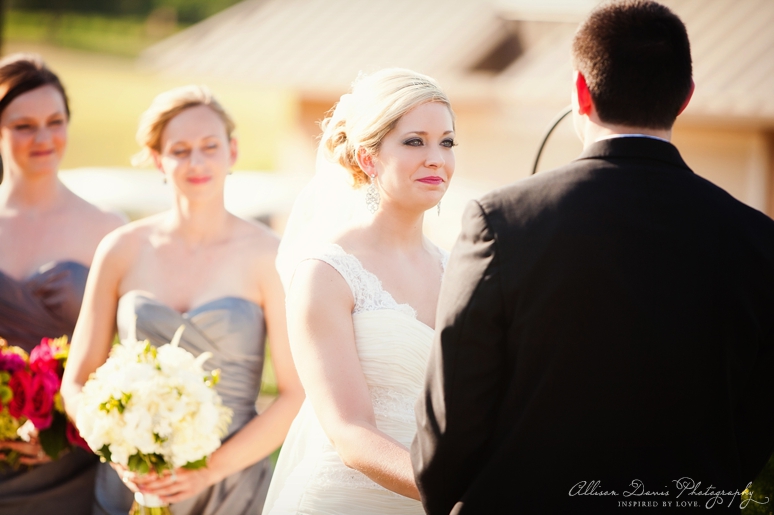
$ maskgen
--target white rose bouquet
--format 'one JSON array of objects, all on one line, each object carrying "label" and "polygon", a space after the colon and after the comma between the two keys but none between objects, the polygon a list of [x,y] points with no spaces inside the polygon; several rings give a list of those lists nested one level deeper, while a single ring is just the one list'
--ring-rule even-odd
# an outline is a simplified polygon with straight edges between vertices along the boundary
[{"label": "white rose bouquet", "polygon": [[[208,456],[219,447],[231,420],[231,410],[223,405],[214,388],[220,371],[205,372],[201,366],[212,354],[204,353],[197,357],[178,346],[184,327],[180,326],[171,343],[156,348],[147,341],[139,342],[133,337],[119,345],[114,345],[106,362],[93,373],[83,387],[76,418],[76,424],[87,443],[105,461],[117,463],[136,473],[145,474],[154,471],[158,474],[181,467],[194,469],[206,466]],[[136,513],[169,514],[169,509],[155,496],[136,493],[135,497]]]}]

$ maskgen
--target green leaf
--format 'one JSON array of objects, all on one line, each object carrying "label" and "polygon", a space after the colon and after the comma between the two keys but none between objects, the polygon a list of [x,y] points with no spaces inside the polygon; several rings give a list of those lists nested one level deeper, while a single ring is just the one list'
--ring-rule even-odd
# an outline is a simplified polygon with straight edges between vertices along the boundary
[{"label": "green leaf", "polygon": [[104,461],[109,462],[111,461],[111,455],[112,457],[109,447],[110,446],[106,444],[101,448],[97,451],[97,453]]},{"label": "green leaf", "polygon": [[162,455],[158,454],[152,454],[148,456],[148,457],[153,468],[157,474],[161,475],[164,470],[170,470],[172,469],[171,465],[167,463]]},{"label": "green leaf", "polygon": [[[141,466],[144,462],[143,458],[139,452],[129,457],[128,462],[128,470],[135,472],[139,472]],[[147,468],[147,463],[146,466]]]},{"label": "green leaf", "polygon": [[13,396],[12,390],[7,386],[2,385],[1,387],[0,385],[0,400],[4,405],[9,403],[11,400]]},{"label": "green leaf", "polygon": [[64,414],[54,411],[52,423],[47,429],[39,431],[38,435],[41,446],[46,454],[53,459],[57,459],[60,453],[69,446],[66,436],[66,429],[67,419]]},{"label": "green leaf", "polygon": [[207,457],[205,457],[199,460],[187,463],[182,467],[190,470],[194,470],[206,467],[207,465]]}]

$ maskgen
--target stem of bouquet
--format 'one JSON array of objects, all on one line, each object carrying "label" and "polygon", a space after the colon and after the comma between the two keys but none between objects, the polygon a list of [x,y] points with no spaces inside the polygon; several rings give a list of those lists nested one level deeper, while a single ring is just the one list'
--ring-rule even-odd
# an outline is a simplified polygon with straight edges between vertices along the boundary
[{"label": "stem of bouquet", "polygon": [[135,500],[129,513],[129,515],[172,515],[168,505],[162,502],[158,496],[151,494],[144,494],[140,492],[134,493]]}]

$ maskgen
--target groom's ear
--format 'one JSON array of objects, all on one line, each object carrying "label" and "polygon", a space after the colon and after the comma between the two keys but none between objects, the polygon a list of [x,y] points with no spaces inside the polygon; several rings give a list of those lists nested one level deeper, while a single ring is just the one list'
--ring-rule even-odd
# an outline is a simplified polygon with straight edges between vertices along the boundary
[{"label": "groom's ear", "polygon": [[695,82],[692,80],[690,89],[687,95],[685,100],[679,110],[678,115],[679,116],[685,110],[689,103],[692,97],[695,90]]},{"label": "groom's ear", "polygon": [[358,147],[356,154],[357,162],[360,167],[367,175],[371,176],[376,173],[375,168],[374,160],[372,155],[363,147]]},{"label": "groom's ear", "polygon": [[577,104],[578,114],[583,115],[590,115],[593,109],[593,101],[585,78],[580,71],[576,71],[575,75],[574,88],[575,97]]}]

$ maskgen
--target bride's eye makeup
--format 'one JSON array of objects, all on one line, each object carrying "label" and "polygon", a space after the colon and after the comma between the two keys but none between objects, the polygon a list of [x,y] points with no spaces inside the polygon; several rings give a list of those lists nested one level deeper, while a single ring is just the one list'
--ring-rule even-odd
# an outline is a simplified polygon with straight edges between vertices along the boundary
[{"label": "bride's eye makeup", "polygon": [[[424,146],[424,142],[421,138],[417,137],[413,137],[403,141],[404,145],[417,147]],[[458,145],[453,138],[446,138],[440,142],[440,145],[447,148],[451,148]]]}]

